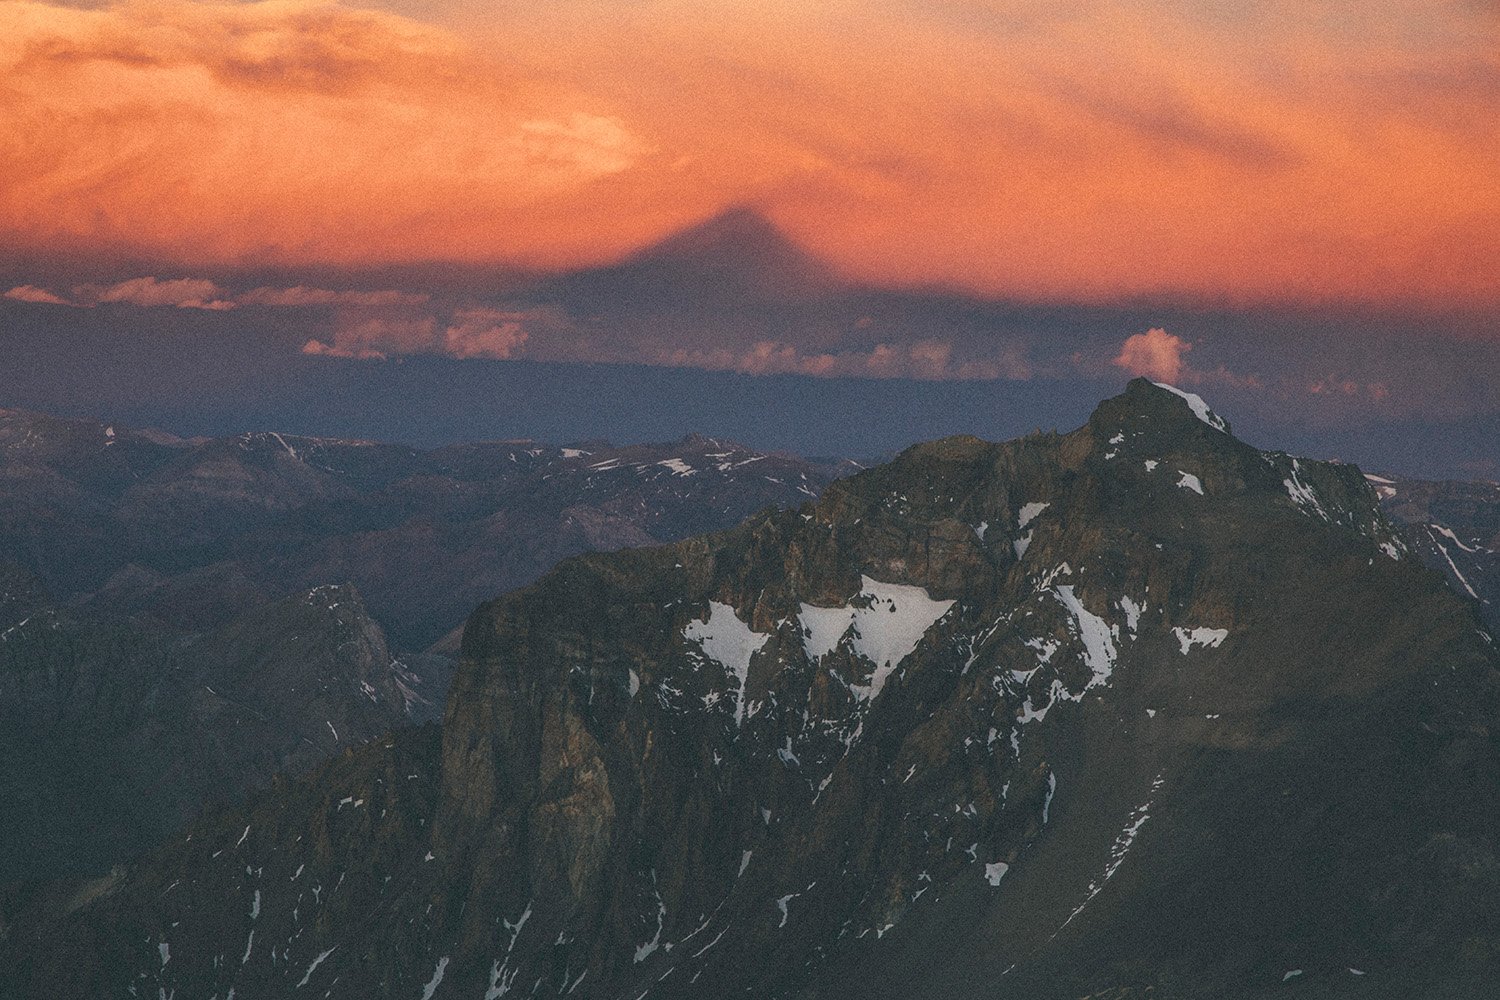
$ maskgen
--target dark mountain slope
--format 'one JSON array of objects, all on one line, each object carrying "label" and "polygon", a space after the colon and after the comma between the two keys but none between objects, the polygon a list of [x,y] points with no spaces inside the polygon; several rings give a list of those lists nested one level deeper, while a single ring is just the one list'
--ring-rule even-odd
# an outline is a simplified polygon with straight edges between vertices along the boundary
[{"label": "dark mountain slope", "polygon": [[108,885],[13,903],[2,961],[16,996],[101,993],[374,996],[777,997],[1478,996],[1497,971],[1500,907],[1497,655],[1470,607],[1403,549],[1358,470],[1259,452],[1236,441],[1202,403],[1137,380],[1078,431],[998,445],[958,438],[913,448],[888,465],[834,485],[818,503],[671,546],[581,557],[472,616],[444,722],[440,762],[408,771],[433,794],[397,803],[383,746],[353,754],[319,778],[270,793],[247,811],[219,816]]},{"label": "dark mountain slope", "polygon": [[[483,443],[423,451],[402,446],[261,433],[192,441],[110,425],[0,409],[0,716],[9,723],[0,736],[0,789],[12,805],[0,814],[0,882],[45,873],[93,873],[131,856],[212,803],[233,802],[283,768],[299,773],[346,745],[440,714],[453,657],[416,652],[459,624],[480,601],[524,583],[577,552],[651,543],[733,524],[754,511],[813,496],[839,470],[692,435],[671,445],[544,447],[529,443]],[[393,622],[394,656],[380,622]]]},{"label": "dark mountain slope", "polygon": [[1381,497],[1382,507],[1393,521],[1401,525],[1409,544],[1428,564],[1443,573],[1457,591],[1477,601],[1491,631],[1500,628],[1500,484],[1489,482],[1432,482],[1407,478],[1369,475],[1368,479]]},{"label": "dark mountain slope", "polygon": [[341,750],[435,713],[420,680],[388,653],[383,635],[352,588],[326,587],[248,612],[220,630],[184,638],[140,622],[81,620],[62,609],[46,608],[0,630],[0,802],[0,883],[63,874],[95,873],[157,842],[213,802],[235,802],[282,771],[303,772]]}]

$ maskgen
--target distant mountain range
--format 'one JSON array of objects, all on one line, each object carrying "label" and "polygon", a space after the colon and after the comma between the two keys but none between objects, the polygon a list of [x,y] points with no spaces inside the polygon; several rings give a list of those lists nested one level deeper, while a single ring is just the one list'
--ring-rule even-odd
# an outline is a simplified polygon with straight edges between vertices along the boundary
[{"label": "distant mountain range", "polygon": [[92,421],[66,420],[0,409],[0,558],[29,569],[59,599],[79,608],[136,615],[184,628],[215,627],[251,606],[324,583],[354,583],[398,650],[422,650],[459,625],[477,603],[533,580],[563,558],[580,552],[660,542],[729,526],[761,509],[806,501],[853,463],[816,463],[692,435],[674,444],[616,447],[600,442],[560,448],[527,442],[479,443],[425,451],[396,445],[258,433],[189,441]]},{"label": "distant mountain range", "polygon": [[194,441],[102,423],[0,409],[0,802],[0,883],[64,872],[95,873],[158,841],[209,803],[234,802],[282,772],[297,773],[401,725],[441,717],[461,623],[480,602],[532,581],[561,560],[581,552],[652,544],[735,524],[758,510],[811,500],[844,466],[763,454],[698,436],[663,445],[488,443],[425,451],[393,445],[260,434]]},{"label": "distant mountain range", "polygon": [[[812,998],[1483,997],[1500,975],[1500,656],[1478,610],[1410,551],[1414,530],[1475,550],[1487,508],[1443,487],[1369,481],[1355,468],[1250,448],[1200,398],[1138,379],[1070,434],[1036,434],[1004,445],[957,437],[911,448],[890,463],[829,484],[820,499],[670,544],[583,555],[484,606],[469,619],[442,726],[405,728],[198,821],[138,862],[94,879],[33,883],[0,902],[0,995],[444,997]],[[287,470],[311,449],[289,440],[262,445]],[[621,468],[592,455],[565,458],[605,476]],[[1389,520],[1393,500],[1411,504],[1406,528]]]}]

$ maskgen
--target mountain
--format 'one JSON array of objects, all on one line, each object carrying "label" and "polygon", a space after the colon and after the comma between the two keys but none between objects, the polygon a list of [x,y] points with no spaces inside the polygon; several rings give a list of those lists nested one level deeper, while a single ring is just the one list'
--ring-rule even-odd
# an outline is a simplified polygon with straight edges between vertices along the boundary
[{"label": "mountain", "polygon": [[1478,602],[1490,631],[1500,630],[1500,484],[1489,482],[1426,481],[1405,477],[1367,475],[1389,518],[1403,528],[1408,544],[1431,566],[1446,575],[1454,589]]},{"label": "mountain", "polygon": [[1075,431],[996,444],[960,437],[913,447],[888,464],[832,484],[818,501],[670,545],[577,557],[471,616],[441,729],[404,730],[197,823],[136,865],[88,883],[54,883],[4,898],[0,974],[8,996],[460,996],[907,998],[1485,996],[1500,969],[1500,763],[1500,658],[1473,607],[1407,551],[1359,469],[1251,449],[1198,398],[1137,379]]},{"label": "mountain", "polygon": [[248,608],[324,584],[353,582],[398,651],[420,651],[459,625],[478,602],[530,582],[567,556],[593,550],[645,545],[724,528],[766,507],[796,505],[850,467],[816,464],[694,435],[672,444],[617,447],[602,442],[562,448],[523,442],[458,445],[427,451],[397,445],[262,433],[189,441],[98,423],[0,409],[0,559],[29,571],[63,602],[95,612],[146,618],[194,631],[221,626]]},{"label": "mountain", "polygon": [[545,447],[529,443],[480,443],[425,452],[397,445],[258,433],[191,441],[115,425],[0,410],[0,755],[0,797],[0,883],[52,873],[96,874],[154,844],[210,804],[235,803],[282,772],[301,773],[342,749],[440,714],[457,647],[424,652],[486,598],[528,582],[568,555],[643,544],[732,525],[757,510],[810,497],[843,468],[761,453],[697,435],[669,445]]},{"label": "mountain", "polygon": [[182,636],[136,620],[80,619],[64,608],[43,604],[0,631],[0,801],[0,884],[67,873],[96,874],[154,844],[199,814],[205,804],[235,802],[283,772],[301,773],[341,750],[434,715],[445,677],[430,681],[389,654],[383,634],[351,587],[325,587],[248,611],[222,628],[200,635]]}]

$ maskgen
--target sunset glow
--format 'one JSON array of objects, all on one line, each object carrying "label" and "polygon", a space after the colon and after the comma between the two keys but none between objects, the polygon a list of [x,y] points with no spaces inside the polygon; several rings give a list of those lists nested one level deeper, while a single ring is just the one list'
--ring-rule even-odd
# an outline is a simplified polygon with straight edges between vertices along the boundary
[{"label": "sunset glow", "polygon": [[1495,304],[1500,261],[1500,18],[1492,5],[1461,2],[1316,5],[1268,1],[1209,16],[1190,4],[984,2],[797,5],[748,1],[710,10],[677,3],[568,2],[504,15],[399,2],[382,11],[298,0],[220,6],[171,0],[82,9],[29,2],[0,3],[0,236],[13,253],[53,259],[104,249],[159,263],[164,273],[268,265],[361,268],[395,262],[489,263],[555,270],[619,259],[661,237],[738,205],[753,205],[848,276],[886,286],[936,285],[1028,300],[1084,302],[1158,296],[1236,303],[1335,302],[1473,307]]}]

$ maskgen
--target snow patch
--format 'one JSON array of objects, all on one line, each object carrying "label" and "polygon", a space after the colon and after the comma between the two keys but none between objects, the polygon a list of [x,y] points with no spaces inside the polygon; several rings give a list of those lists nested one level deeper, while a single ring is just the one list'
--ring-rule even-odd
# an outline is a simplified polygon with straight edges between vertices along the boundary
[{"label": "snow patch", "polygon": [[692,621],[683,630],[683,638],[699,643],[705,656],[717,663],[735,679],[735,725],[742,725],[745,711],[744,697],[751,659],[764,645],[771,635],[754,632],[741,621],[732,607],[716,601],[709,601],[709,616],[705,619]]},{"label": "snow patch", "polygon": [[1084,690],[1107,683],[1115,665],[1117,653],[1111,628],[1104,620],[1088,611],[1077,597],[1073,585],[1059,585],[1053,589],[1059,600],[1070,613],[1076,633],[1084,645],[1084,661],[1094,674]]},{"label": "snow patch", "polygon": [[1331,520],[1311,486],[1302,480],[1300,461],[1294,457],[1291,461],[1291,476],[1283,481],[1283,485],[1292,501],[1307,514],[1316,516],[1326,521]]},{"label": "snow patch", "polygon": [[1181,653],[1185,655],[1195,646],[1202,646],[1206,648],[1218,648],[1228,636],[1228,630],[1203,627],[1188,629],[1177,627],[1172,630],[1180,644]]},{"label": "snow patch", "polygon": [[437,988],[441,982],[445,971],[450,961],[449,957],[445,956],[438,960],[432,977],[423,989],[422,1000],[431,1000]]},{"label": "snow patch", "polygon": [[301,980],[296,984],[296,988],[300,988],[306,985],[309,981],[311,976],[320,964],[330,956],[337,946],[319,954],[310,964]]},{"label": "snow patch", "polygon": [[1032,532],[1028,532],[1024,535],[1013,540],[1013,545],[1017,560],[1023,558],[1032,540]]},{"label": "snow patch", "polygon": [[791,900],[797,897],[801,893],[791,893],[776,900],[776,904],[781,914],[781,919],[778,928],[784,927],[789,919],[789,910],[788,905]]},{"label": "snow patch", "polygon": [[696,470],[686,464],[683,460],[674,457],[656,463],[657,465],[665,467],[671,470],[674,476],[686,477],[696,474]]},{"label": "snow patch", "polygon": [[821,608],[802,603],[799,616],[804,636],[804,648],[809,659],[817,661],[835,649],[847,635],[851,650],[858,656],[873,663],[875,668],[867,685],[850,684],[850,690],[860,699],[871,700],[878,696],[891,673],[914,651],[927,631],[953,607],[955,600],[934,600],[923,587],[884,583],[862,575],[862,588],[858,598],[868,606],[847,605],[841,608]]},{"label": "snow patch", "polygon": [[1471,547],[1463,543],[1452,530],[1440,524],[1431,523],[1430,528],[1449,539],[1463,551],[1467,553],[1474,554],[1481,550],[1477,547]]},{"label": "snow patch", "polygon": [[[1480,600],[1479,596],[1474,590],[1465,576],[1459,569],[1445,546],[1438,540],[1437,535],[1429,531],[1429,535],[1438,551],[1443,555],[1455,577],[1469,595],[1476,600]],[[1442,529],[1450,538],[1452,533]],[[1430,525],[1429,528],[1438,528],[1438,525]]]},{"label": "snow patch", "polygon": [[1099,893],[1119,868],[1144,824],[1150,817],[1150,810],[1156,794],[1164,782],[1159,774],[1154,780],[1147,801],[1133,811],[1125,827],[1117,837],[1110,849],[1109,858],[1103,876],[1089,885],[1084,899],[1072,912],[1062,926],[1066,927]]},{"label": "snow patch", "polygon": [[1216,430],[1227,433],[1227,426],[1223,420],[1210,409],[1201,397],[1194,393],[1188,392],[1166,383],[1154,382],[1153,384],[1180,397],[1185,401],[1193,413],[1199,420]]},{"label": "snow patch", "polygon": [[985,867],[985,879],[992,886],[998,886],[1002,878],[1008,872],[1009,866],[1006,862],[996,862],[992,863],[987,863]]},{"label": "snow patch", "polygon": [[1018,513],[1018,528],[1024,529],[1037,516],[1049,507],[1051,503],[1043,502],[1030,502],[1022,505]]},{"label": "snow patch", "polygon": [[665,904],[656,885],[656,873],[653,868],[652,875],[653,889],[658,907],[656,928],[654,936],[648,941],[637,947],[634,953],[634,963],[638,964],[644,961],[658,949],[663,928],[666,911]]},{"label": "snow patch", "polygon": [[1178,469],[1181,477],[1176,485],[1181,488],[1190,490],[1200,495],[1204,495],[1204,491],[1199,477],[1195,475]]}]

